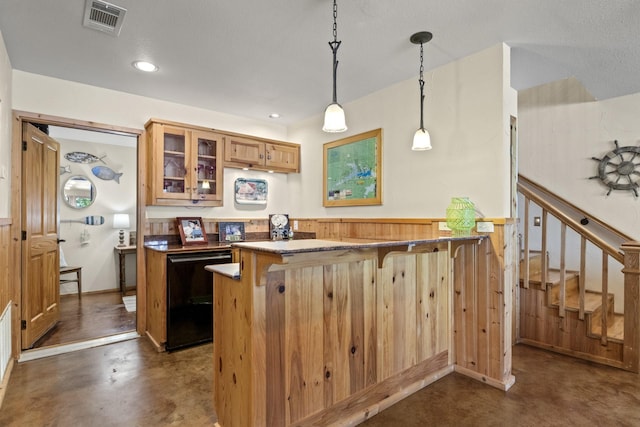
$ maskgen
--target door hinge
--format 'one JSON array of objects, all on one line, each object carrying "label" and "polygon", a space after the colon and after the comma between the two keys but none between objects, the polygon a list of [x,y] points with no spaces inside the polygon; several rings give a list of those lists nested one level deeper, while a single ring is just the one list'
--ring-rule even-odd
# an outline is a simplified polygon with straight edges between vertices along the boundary
[{"label": "door hinge", "polygon": [[22,142],[22,147],[23,151],[27,151],[27,142],[25,141]]},{"label": "door hinge", "polygon": [[22,233],[21,237],[23,241],[24,240],[27,240],[27,232],[23,230]]},{"label": "door hinge", "polygon": [[27,324],[26,320],[22,320],[21,323],[21,328],[22,330],[26,330],[27,326]]}]

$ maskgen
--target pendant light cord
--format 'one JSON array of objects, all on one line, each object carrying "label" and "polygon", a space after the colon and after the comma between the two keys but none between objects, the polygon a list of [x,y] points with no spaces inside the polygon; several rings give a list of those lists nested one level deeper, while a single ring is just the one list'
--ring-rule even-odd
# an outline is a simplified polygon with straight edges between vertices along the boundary
[{"label": "pendant light cord", "polygon": [[423,77],[423,73],[424,69],[423,64],[423,43],[420,43],[420,63],[419,74],[420,96],[420,129],[424,131],[423,115],[424,103],[424,97],[425,99],[424,90],[424,85],[425,83]]},{"label": "pendant light cord", "polygon": [[333,32],[334,40],[329,42],[329,45],[333,53],[333,103],[337,105],[337,87],[336,83],[338,62],[337,57],[337,52],[341,42],[337,40],[337,4],[336,0],[334,0],[333,5],[333,20],[334,18],[333,27]]}]

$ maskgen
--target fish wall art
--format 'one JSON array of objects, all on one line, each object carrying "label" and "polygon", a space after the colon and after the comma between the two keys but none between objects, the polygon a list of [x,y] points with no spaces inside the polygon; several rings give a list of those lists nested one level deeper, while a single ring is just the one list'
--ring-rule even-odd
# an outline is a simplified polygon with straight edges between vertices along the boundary
[{"label": "fish wall art", "polygon": [[123,173],[117,173],[110,168],[106,166],[94,166],[91,170],[94,175],[98,178],[104,180],[113,180],[119,184],[119,180]]},{"label": "fish wall art", "polygon": [[71,169],[70,165],[66,165],[68,166],[60,166],[60,169],[59,174],[62,175],[67,173],[71,173]]},{"label": "fish wall art", "polygon": [[75,151],[73,152],[67,153],[63,156],[69,161],[77,163],[94,163],[99,161],[105,163],[102,159],[108,156],[105,155],[100,157],[95,156],[95,155],[84,152]]}]

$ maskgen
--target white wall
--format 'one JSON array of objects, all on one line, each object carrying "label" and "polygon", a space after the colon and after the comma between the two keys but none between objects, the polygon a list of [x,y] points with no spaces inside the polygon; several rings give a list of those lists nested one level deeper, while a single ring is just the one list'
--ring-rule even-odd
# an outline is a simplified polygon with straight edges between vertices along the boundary
[{"label": "white wall", "polygon": [[[434,148],[426,152],[410,151],[412,137],[419,124],[419,90],[416,77],[344,105],[350,130],[344,134],[334,135],[321,132],[321,115],[306,120],[288,129],[267,123],[249,120],[224,114],[17,71],[13,75],[14,105],[16,109],[141,129],[148,118],[153,117],[294,142],[302,144],[301,173],[286,175],[225,169],[224,206],[219,208],[200,208],[147,207],[146,214],[149,218],[195,215],[204,217],[241,218],[265,217],[272,212],[285,212],[298,217],[444,217],[446,207],[454,196],[469,196],[485,217],[509,217],[509,115],[516,115],[516,94],[510,87],[510,49],[501,44],[426,73],[425,125],[431,134]],[[383,128],[383,206],[346,208],[322,208],[322,144],[379,127]],[[269,203],[258,210],[233,205],[233,183],[237,177],[262,177],[269,182]]]},{"label": "white wall", "polygon": [[[615,147],[613,141],[617,139],[620,146],[640,146],[640,93],[602,101],[567,103],[546,102],[545,97],[538,96],[538,105],[529,105],[519,110],[519,163],[520,173],[556,193],[587,212],[609,224],[636,240],[640,240],[640,198],[635,198],[630,191],[614,191],[607,197],[608,189],[597,180],[588,180],[597,174],[598,163],[592,157],[601,158]],[[545,91],[545,86],[529,91],[529,97]],[[554,82],[554,91],[563,90],[555,87],[559,84]],[[567,86],[572,82],[566,81]]]},{"label": "white wall", "polygon": [[[613,141],[617,139],[620,146],[640,146],[640,123],[637,118],[640,111],[640,93],[596,102],[576,79],[567,79],[527,90],[522,92],[519,109],[519,163],[520,173],[562,197],[583,210],[617,229],[635,240],[640,240],[640,198],[635,198],[630,191],[614,191],[607,197],[608,188],[597,181],[588,178],[597,175],[598,162],[591,157],[600,159],[608,152],[615,148]],[[615,294],[615,312],[623,312],[623,285],[622,265],[610,259],[608,274],[609,290]],[[587,248],[587,289],[601,289],[601,252],[596,250],[589,244]],[[560,256],[559,223],[550,219],[548,225],[548,246],[551,267],[558,268]],[[578,270],[580,261],[578,256],[579,240],[576,233],[569,230],[567,240],[567,269]],[[530,239],[539,249],[541,240],[541,227],[531,227]],[[530,221],[542,214],[539,208],[532,206],[530,213]]]},{"label": "white wall", "polygon": [[[11,210],[10,202],[11,196],[10,197],[11,147],[11,139],[12,131],[11,127],[12,93],[12,77],[11,66],[2,35],[0,31],[0,218],[9,218]],[[3,178],[1,174],[3,170],[6,171],[7,178]]]},{"label": "white wall", "polygon": [[[72,172],[60,175],[60,194],[67,178],[74,175],[83,175],[91,180],[96,188],[96,198],[91,206],[81,209],[73,209],[60,199],[60,238],[67,241],[60,243],[66,260],[69,265],[82,267],[83,283],[83,292],[88,292],[118,288],[118,275],[119,267],[113,247],[118,243],[118,230],[113,228],[113,213],[126,213],[130,215],[131,228],[125,231],[126,242],[128,245],[128,231],[135,231],[136,205],[136,148],[83,141],[59,139],[61,155],[60,163],[62,167],[68,166]],[[100,162],[83,164],[69,161],[63,155],[74,151],[86,152],[102,158],[105,163]],[[91,170],[97,166],[107,166],[115,172],[124,174],[119,178],[119,184],[114,180],[104,180],[97,177]],[[102,216],[106,219],[103,225],[95,226],[66,221],[70,220],[75,221],[81,220],[86,216]],[[126,269],[128,285],[135,284],[135,266],[131,255]],[[77,286],[74,282],[61,285],[61,294],[77,292]],[[89,242],[81,242],[83,230],[90,234]]]},{"label": "white wall", "polygon": [[[421,152],[411,151],[412,137],[419,125],[419,89],[417,76],[350,103],[344,104],[349,130],[343,134],[328,134],[321,131],[323,117],[319,115],[291,127],[289,133],[292,140],[303,141],[301,165],[302,174],[290,177],[290,193],[295,196],[292,201],[292,212],[298,217],[444,217],[446,208],[453,196],[469,196],[485,217],[509,217],[509,145],[509,117],[516,114],[517,98],[509,83],[510,70],[509,47],[501,44],[441,67],[425,74],[425,126],[431,135],[433,150]],[[383,128],[383,206],[325,208],[322,206],[323,144],[377,128]]]},{"label": "white wall", "polygon": [[[14,70],[13,75],[14,109],[137,129],[143,129],[146,123],[151,117],[274,139],[287,141],[287,131],[285,127],[273,123],[256,121],[222,113],[86,85]],[[226,168],[224,172],[224,207],[204,208],[196,206],[186,208],[172,207],[147,207],[146,212],[147,218],[166,218],[180,216],[199,216],[209,218],[266,218],[270,212],[290,212],[289,201],[288,174],[269,174],[265,172],[245,171]],[[252,178],[261,178],[267,180],[269,187],[268,204],[258,207],[234,206],[233,199],[234,182],[237,177]],[[303,141],[291,141],[299,143]]]}]

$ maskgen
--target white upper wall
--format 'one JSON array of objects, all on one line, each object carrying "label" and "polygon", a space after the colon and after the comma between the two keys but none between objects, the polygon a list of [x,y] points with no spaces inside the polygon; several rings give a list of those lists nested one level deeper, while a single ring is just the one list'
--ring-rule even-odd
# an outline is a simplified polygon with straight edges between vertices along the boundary
[{"label": "white upper wall", "polygon": [[[0,31],[0,218],[10,218],[10,199],[11,147],[12,123],[11,119],[12,101],[12,77],[11,66],[2,35]],[[1,177],[4,171],[6,174],[6,178]]]},{"label": "white upper wall", "polygon": [[[13,109],[137,129],[143,129],[146,123],[151,117],[279,140],[287,140],[286,128],[275,124],[256,121],[226,114],[86,85],[44,76],[13,70],[13,86],[14,92]],[[287,175],[224,168],[224,207],[206,208],[196,206],[187,208],[147,206],[146,212],[147,218],[163,218],[195,215],[208,218],[219,218],[236,217],[251,218],[266,217],[270,213],[288,211],[289,192],[287,188]],[[256,206],[243,205],[234,207],[234,182],[238,177],[251,178],[261,178],[267,180],[269,187],[268,205]]]},{"label": "white upper wall", "polygon": [[615,148],[613,141],[617,139],[620,146],[640,146],[640,122],[637,118],[640,107],[640,93],[601,101],[583,102],[564,102],[554,97],[559,93],[580,91],[584,88],[574,88],[571,79],[523,91],[523,102],[520,108],[519,129],[520,138],[519,155],[520,173],[552,191],[595,217],[600,219],[636,240],[640,240],[640,198],[635,198],[631,191],[613,191],[606,197],[608,189],[596,179],[588,179],[598,174],[597,168],[599,163],[591,158],[603,159],[604,155]]},{"label": "white upper wall", "polygon": [[[431,135],[433,150],[417,152],[411,151],[412,137],[419,125],[419,93],[418,78],[408,80],[344,105],[349,130],[343,134],[328,134],[321,131],[323,117],[317,116],[291,127],[289,133],[292,140],[303,141],[301,165],[302,175],[290,177],[291,194],[295,195],[292,201],[292,212],[301,217],[402,217],[406,218],[443,217],[452,196],[468,196],[485,217],[509,217],[509,194],[510,152],[509,123],[511,115],[516,116],[518,95],[510,87],[510,51],[506,45],[501,44],[441,67],[425,74],[425,126]],[[323,208],[322,204],[323,144],[377,128],[383,128],[383,205],[377,206]]]},{"label": "white upper wall", "polygon": [[[194,215],[205,217],[266,217],[268,213],[285,212],[297,217],[444,217],[446,208],[453,196],[469,196],[485,217],[509,217],[509,117],[516,114],[516,93],[510,87],[510,50],[505,44],[501,44],[426,73],[425,125],[431,134],[434,149],[424,152],[413,152],[410,148],[413,135],[419,124],[419,89],[416,77],[344,105],[350,130],[346,134],[334,135],[321,132],[321,113],[288,129],[225,114],[17,71],[13,72],[13,109],[140,129],[152,117],[301,143],[301,174],[266,174],[225,168],[224,206],[220,208],[191,208],[148,207],[146,213],[149,218]],[[322,208],[322,144],[377,128],[383,128],[383,206]],[[259,209],[233,205],[233,182],[238,177],[262,177],[269,181],[269,204]]]}]

